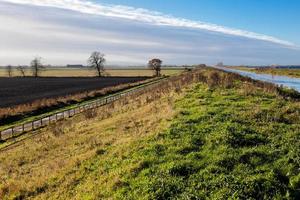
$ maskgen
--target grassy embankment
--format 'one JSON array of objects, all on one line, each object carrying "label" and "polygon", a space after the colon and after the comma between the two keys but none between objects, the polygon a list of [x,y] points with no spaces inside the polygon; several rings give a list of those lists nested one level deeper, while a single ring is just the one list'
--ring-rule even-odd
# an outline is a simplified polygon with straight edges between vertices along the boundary
[{"label": "grassy embankment", "polygon": [[[46,68],[46,69],[42,71],[41,76],[44,77],[90,77],[97,76],[97,74],[95,70],[87,69],[65,68]],[[112,76],[153,76],[154,74],[155,73],[151,70],[147,69],[110,69],[106,70],[105,75]],[[181,68],[175,69],[169,68],[161,70],[162,75],[166,75],[167,76],[177,74],[185,69]],[[0,77],[7,77],[7,72],[5,68],[0,68]],[[15,76],[22,76],[22,75],[17,69],[13,69],[12,75]],[[29,68],[25,72],[26,76],[31,76],[32,74]]]},{"label": "grassy embankment", "polygon": [[273,68],[259,68],[257,69],[245,67],[230,67],[235,69],[242,70],[252,72],[263,74],[279,75],[292,77],[296,78],[300,78],[300,69],[291,69]]},{"label": "grassy embankment", "polygon": [[[205,83],[196,84],[181,92],[177,85],[174,92],[152,92],[156,97],[143,96],[124,107],[114,106],[115,112],[106,111],[94,118],[80,117],[64,122],[55,128],[42,130],[42,136],[26,141],[23,145],[1,153],[0,158],[0,198],[29,197],[35,199],[99,199],[103,198],[120,199],[237,199],[298,199],[300,194],[300,102],[278,96],[276,88],[269,85],[255,84],[238,76],[205,70],[198,78]],[[101,120],[104,113],[109,115],[107,119]]]}]

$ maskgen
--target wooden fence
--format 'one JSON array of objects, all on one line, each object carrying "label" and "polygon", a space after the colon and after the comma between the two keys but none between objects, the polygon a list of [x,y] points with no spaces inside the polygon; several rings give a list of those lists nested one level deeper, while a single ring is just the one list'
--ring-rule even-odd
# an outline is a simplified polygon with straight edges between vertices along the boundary
[{"label": "wooden fence", "polygon": [[58,121],[64,119],[72,117],[77,114],[85,112],[89,110],[97,108],[111,103],[123,97],[129,96],[150,88],[154,86],[155,84],[159,84],[163,79],[160,79],[160,80],[145,84],[145,85],[141,86],[122,92],[99,99],[80,105],[79,105],[74,108],[55,113],[48,116],[42,117],[38,119],[15,126],[9,128],[4,130],[0,131],[0,141],[4,141],[21,135],[27,132],[33,131],[49,125],[50,124]]}]

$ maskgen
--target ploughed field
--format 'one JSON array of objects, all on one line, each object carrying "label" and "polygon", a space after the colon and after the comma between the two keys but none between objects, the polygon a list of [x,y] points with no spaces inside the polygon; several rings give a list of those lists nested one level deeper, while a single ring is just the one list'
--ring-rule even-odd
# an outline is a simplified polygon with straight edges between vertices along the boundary
[{"label": "ploughed field", "polygon": [[96,77],[79,77],[81,78],[67,77],[59,78],[55,77],[51,77],[35,78],[31,77],[21,78],[18,77],[14,78],[0,78],[0,108],[2,108],[21,104],[30,103],[36,100],[48,98],[53,98],[75,94],[90,91],[102,89],[108,87],[116,86],[121,84],[132,83],[145,80],[148,77],[104,77],[100,78]]}]

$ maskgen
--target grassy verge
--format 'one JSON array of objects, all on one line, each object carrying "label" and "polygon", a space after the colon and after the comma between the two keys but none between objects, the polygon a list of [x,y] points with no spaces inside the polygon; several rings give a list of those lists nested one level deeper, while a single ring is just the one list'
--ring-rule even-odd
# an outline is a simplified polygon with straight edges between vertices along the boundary
[{"label": "grassy verge", "polygon": [[177,86],[173,89],[178,93],[161,91],[160,98],[150,102],[147,95],[144,99],[120,110],[101,122],[99,117],[76,123],[65,124],[62,130],[45,130],[44,136],[28,141],[22,146],[0,154],[0,197],[7,198],[19,197],[37,199],[300,199],[300,105],[298,101],[284,99],[276,91],[266,87],[258,87],[253,83],[230,78],[228,74],[207,70],[197,77],[205,82],[194,85],[183,92]]}]

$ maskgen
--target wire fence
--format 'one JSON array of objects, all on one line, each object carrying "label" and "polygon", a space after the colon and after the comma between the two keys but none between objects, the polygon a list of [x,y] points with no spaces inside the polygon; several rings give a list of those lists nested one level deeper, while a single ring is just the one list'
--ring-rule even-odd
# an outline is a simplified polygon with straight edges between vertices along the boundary
[{"label": "wire fence", "polygon": [[129,90],[95,100],[75,107],[71,109],[69,109],[46,116],[15,126],[9,128],[4,130],[0,131],[0,141],[4,141],[21,135],[27,132],[33,131],[49,125],[56,122],[60,120],[69,118],[81,113],[85,112],[89,110],[95,109],[100,107],[111,103],[123,97],[126,97],[137,93],[146,89],[150,89],[152,87],[156,84],[160,83],[164,79],[160,79],[160,80],[145,84]]}]

